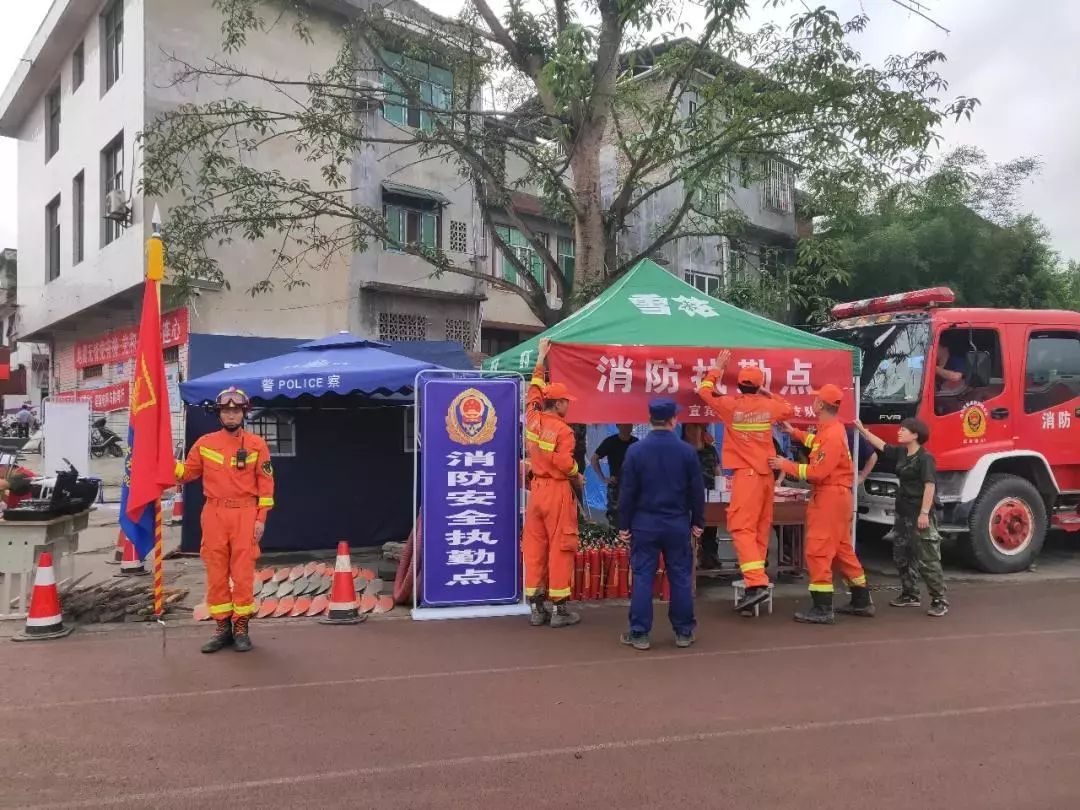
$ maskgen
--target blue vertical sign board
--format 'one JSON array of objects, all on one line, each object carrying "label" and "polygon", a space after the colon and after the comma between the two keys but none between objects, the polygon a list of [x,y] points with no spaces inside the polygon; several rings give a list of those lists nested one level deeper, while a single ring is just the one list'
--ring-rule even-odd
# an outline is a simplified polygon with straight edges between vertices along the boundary
[{"label": "blue vertical sign board", "polygon": [[514,378],[478,379],[427,379],[420,382],[421,434],[421,548],[419,598],[421,607],[505,605],[522,601],[522,570],[518,538],[519,524],[520,382]]}]

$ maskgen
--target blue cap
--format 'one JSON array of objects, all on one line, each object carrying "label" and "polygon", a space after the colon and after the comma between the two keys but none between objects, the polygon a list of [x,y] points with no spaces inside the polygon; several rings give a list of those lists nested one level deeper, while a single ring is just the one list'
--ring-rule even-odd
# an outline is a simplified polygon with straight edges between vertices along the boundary
[{"label": "blue cap", "polygon": [[673,399],[665,397],[661,397],[650,400],[649,407],[650,419],[657,422],[671,419],[675,417],[679,411],[679,407]]}]

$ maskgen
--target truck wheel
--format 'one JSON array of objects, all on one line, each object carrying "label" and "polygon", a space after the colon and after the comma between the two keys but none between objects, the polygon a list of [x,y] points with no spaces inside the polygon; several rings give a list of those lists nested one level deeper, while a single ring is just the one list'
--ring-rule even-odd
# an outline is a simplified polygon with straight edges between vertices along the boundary
[{"label": "truck wheel", "polygon": [[1040,552],[1045,540],[1047,528],[1047,514],[1043,498],[1033,484],[1023,478],[1008,474],[996,474],[988,476],[970,514],[970,551],[973,562],[981,570],[991,573],[1011,573],[1027,569]]}]

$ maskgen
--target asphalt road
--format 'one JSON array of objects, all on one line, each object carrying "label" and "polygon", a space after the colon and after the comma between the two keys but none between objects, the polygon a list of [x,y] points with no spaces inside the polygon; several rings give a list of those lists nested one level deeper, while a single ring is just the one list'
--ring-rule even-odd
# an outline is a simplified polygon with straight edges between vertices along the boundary
[{"label": "asphalt road", "polygon": [[737,808],[1070,808],[1080,807],[1080,583],[959,587],[952,591],[953,613],[936,621],[915,610],[883,607],[875,620],[848,619],[835,627],[806,627],[790,622],[791,603],[778,602],[775,616],[743,620],[718,602],[700,603],[699,644],[677,651],[662,620],[649,653],[637,653],[615,642],[626,614],[612,607],[587,609],[584,624],[568,630],[530,629],[523,619],[426,623],[377,620],[357,627],[259,624],[254,654],[198,654],[207,625],[171,629],[164,655],[159,631],[144,627],[74,635],[61,642],[0,645],[0,807],[262,808],[622,808],[683,806]]}]

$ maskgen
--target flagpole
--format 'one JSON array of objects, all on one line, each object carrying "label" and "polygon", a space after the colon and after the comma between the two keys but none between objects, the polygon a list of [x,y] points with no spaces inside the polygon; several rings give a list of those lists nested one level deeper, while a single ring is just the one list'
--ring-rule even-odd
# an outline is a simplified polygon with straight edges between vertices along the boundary
[{"label": "flagpole", "polygon": [[[153,581],[154,615],[159,623],[164,627],[163,615],[164,611],[163,559],[162,504],[159,497],[155,504],[153,564]],[[161,283],[164,273],[163,244],[160,231],[161,225],[160,211],[155,203],[152,219],[152,234],[148,240],[147,251],[146,279],[153,283],[160,310]]]}]

